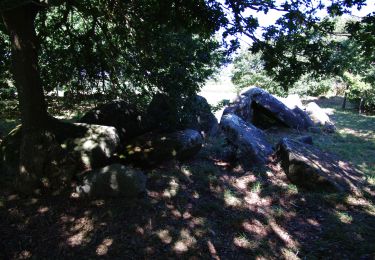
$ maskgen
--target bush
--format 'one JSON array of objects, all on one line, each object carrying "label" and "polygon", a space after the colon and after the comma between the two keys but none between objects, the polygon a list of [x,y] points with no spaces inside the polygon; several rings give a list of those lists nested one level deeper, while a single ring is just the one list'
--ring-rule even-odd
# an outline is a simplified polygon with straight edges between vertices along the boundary
[{"label": "bush", "polygon": [[353,74],[348,72],[345,72],[343,78],[347,85],[348,83],[347,95],[348,99],[359,105],[358,106],[360,112],[366,111],[371,112],[375,111],[375,88],[369,83],[365,81],[366,79],[358,75]]},{"label": "bush", "polygon": [[[330,94],[337,94],[340,88],[342,80],[338,77],[323,76],[317,77],[310,74],[304,74],[300,80],[296,82],[290,90],[290,94],[297,94],[301,96],[320,96]],[[331,93],[335,91],[337,93]]]}]

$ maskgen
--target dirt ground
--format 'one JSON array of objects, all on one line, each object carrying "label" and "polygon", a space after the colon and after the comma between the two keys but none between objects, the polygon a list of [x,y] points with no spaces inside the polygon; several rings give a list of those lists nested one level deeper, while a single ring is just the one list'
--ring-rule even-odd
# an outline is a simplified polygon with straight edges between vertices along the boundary
[{"label": "dirt ground", "polygon": [[171,162],[148,172],[147,194],[135,201],[115,200],[91,200],[76,198],[70,194],[64,194],[23,198],[18,195],[3,191],[1,195],[0,208],[0,258],[5,259],[80,258],[163,259],[170,258],[205,259],[297,259],[302,258],[363,259],[373,259],[375,255],[375,208],[369,199],[346,195],[317,193],[301,190],[289,182],[277,163],[271,163],[268,168],[257,171],[243,171],[240,165],[233,165],[216,157],[220,152],[220,144],[215,143],[207,145],[195,160],[183,163]]}]

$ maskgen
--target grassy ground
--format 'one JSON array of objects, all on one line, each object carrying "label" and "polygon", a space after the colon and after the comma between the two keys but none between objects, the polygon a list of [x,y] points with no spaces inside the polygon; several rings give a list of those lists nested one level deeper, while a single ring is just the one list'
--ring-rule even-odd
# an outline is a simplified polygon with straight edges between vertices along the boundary
[{"label": "grassy ground", "polygon": [[[125,258],[136,259],[140,258],[245,259],[375,259],[375,209],[374,198],[369,195],[361,197],[332,193],[320,193],[303,190],[290,183],[277,163],[270,163],[267,168],[246,172],[241,166],[223,159],[226,144],[224,139],[218,138],[207,142],[198,156],[192,161],[180,163],[174,161],[146,171],[148,175],[147,194],[136,201],[112,200],[84,200],[65,194],[27,198],[2,190],[0,194],[0,259],[17,258]],[[338,110],[339,103],[332,100],[318,100],[322,106],[330,108],[339,131],[334,135],[313,134],[314,142],[324,150],[336,153],[340,158],[349,160],[367,176],[369,190],[374,189],[375,137],[375,117],[357,115],[351,111]],[[275,143],[283,134],[297,136],[305,134],[291,131],[275,134],[271,131],[268,138]]]}]

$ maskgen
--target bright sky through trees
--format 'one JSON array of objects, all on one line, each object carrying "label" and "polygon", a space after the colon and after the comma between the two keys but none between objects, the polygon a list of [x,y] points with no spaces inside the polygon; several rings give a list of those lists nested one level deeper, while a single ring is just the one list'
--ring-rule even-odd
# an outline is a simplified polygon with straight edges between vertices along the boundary
[{"label": "bright sky through trees", "polygon": [[[261,28],[269,26],[275,23],[277,19],[281,17],[284,12],[279,11],[275,10],[270,10],[266,15],[262,12],[257,12],[253,10],[248,10],[245,14],[251,14],[255,16],[258,20],[260,27],[257,31],[256,34],[257,37],[261,37],[262,32]],[[357,8],[352,8],[352,16],[359,17],[363,17],[371,13],[375,12],[375,0],[367,0],[366,3],[367,5],[362,7],[359,11]],[[242,48],[246,48],[253,42],[250,38],[245,35],[239,35],[241,46]],[[323,10],[319,11],[317,15],[320,17],[324,17],[328,14],[324,8]],[[323,4],[328,5],[328,0],[322,0]],[[277,0],[276,3],[281,3],[286,2],[283,0]],[[316,0],[311,2],[317,2]]]}]

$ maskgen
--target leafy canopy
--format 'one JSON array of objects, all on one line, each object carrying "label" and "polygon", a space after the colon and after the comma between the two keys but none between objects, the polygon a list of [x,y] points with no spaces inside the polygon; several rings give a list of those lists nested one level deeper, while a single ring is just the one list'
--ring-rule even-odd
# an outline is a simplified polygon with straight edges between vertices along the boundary
[{"label": "leafy canopy", "polygon": [[[225,56],[240,46],[237,38],[219,43],[212,36],[221,29],[224,38],[244,33],[254,41],[252,51],[257,52],[261,51],[265,69],[286,88],[298,80],[300,76],[307,72],[324,73],[332,69],[329,62],[332,56],[333,44],[324,36],[334,33],[334,24],[331,20],[318,18],[317,13],[324,9],[332,16],[348,13],[353,6],[360,8],[365,4],[365,0],[312,1],[308,0],[295,1],[287,0],[280,1],[272,0],[253,1],[247,0],[193,0],[189,1],[177,0],[130,0],[126,1],[118,0],[0,0],[0,11],[6,11],[21,6],[33,4],[41,8],[35,24],[40,43],[40,70],[45,90],[50,91],[57,87],[77,93],[89,93],[95,90],[115,96],[121,95],[134,98],[156,92],[164,92],[176,97],[180,95],[188,95],[196,91],[224,60]],[[366,19],[352,24],[349,28],[350,34],[357,39],[361,49],[368,54],[373,54],[374,49],[366,43],[373,43],[373,16],[369,15]],[[259,21],[254,13],[260,12],[266,15],[272,9],[283,14],[276,24],[263,29],[262,37],[257,37],[255,33],[259,26]],[[5,59],[0,65],[1,79],[10,78],[7,69],[9,62],[9,44],[4,40],[0,47],[0,51]],[[3,24],[1,27],[1,38],[5,39]]]}]

